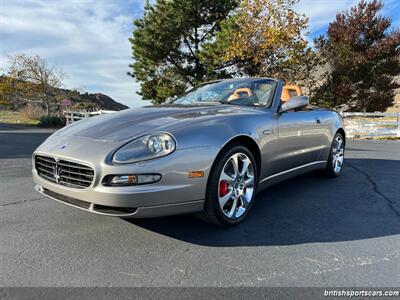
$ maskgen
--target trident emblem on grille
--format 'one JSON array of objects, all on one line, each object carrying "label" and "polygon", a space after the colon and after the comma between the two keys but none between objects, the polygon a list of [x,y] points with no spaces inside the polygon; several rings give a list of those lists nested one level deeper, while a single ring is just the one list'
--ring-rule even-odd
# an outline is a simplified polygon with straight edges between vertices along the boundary
[{"label": "trident emblem on grille", "polygon": [[53,175],[56,181],[56,183],[59,183],[60,175],[61,171],[61,167],[59,165],[58,167],[58,162],[56,162],[56,163],[53,167]]}]

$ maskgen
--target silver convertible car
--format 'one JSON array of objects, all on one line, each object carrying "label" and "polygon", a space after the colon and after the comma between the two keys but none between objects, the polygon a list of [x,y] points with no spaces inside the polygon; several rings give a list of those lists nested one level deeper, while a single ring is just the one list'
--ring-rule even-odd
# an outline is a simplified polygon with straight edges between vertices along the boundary
[{"label": "silver convertible car", "polygon": [[342,168],[344,156],[345,136],[343,121],[338,113],[329,109],[310,106],[308,100],[297,86],[284,86],[282,81],[266,78],[248,78],[208,82],[193,89],[168,104],[125,110],[120,112],[86,119],[67,126],[50,136],[33,154],[33,177],[37,191],[60,202],[91,212],[110,216],[143,218],[195,212],[201,219],[220,226],[227,226],[239,223],[247,216],[254,202],[257,192],[271,185],[306,172],[320,169],[330,177],[338,176]]}]

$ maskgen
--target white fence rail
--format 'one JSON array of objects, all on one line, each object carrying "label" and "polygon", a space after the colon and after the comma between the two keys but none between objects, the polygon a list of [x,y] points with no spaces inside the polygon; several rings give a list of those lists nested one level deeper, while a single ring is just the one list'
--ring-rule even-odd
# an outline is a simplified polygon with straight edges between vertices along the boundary
[{"label": "white fence rail", "polygon": [[90,112],[65,112],[65,115],[67,120],[67,124],[71,124],[72,123],[86,118],[104,114],[114,113],[116,111],[104,110],[98,110],[100,111]]},{"label": "white fence rail", "polygon": [[347,136],[350,138],[361,137],[359,138],[377,137],[400,137],[400,112],[396,113],[368,113],[355,112],[351,113],[343,113],[342,115],[345,121],[346,129]]},{"label": "white fence rail", "polygon": [[[400,137],[400,112],[396,113],[370,113],[354,112],[348,113],[341,113],[345,121],[347,137],[351,138],[358,137],[363,138],[380,136],[387,137]],[[92,112],[66,112],[67,124],[71,123],[90,117],[103,114],[113,113],[116,111],[102,110]]]}]

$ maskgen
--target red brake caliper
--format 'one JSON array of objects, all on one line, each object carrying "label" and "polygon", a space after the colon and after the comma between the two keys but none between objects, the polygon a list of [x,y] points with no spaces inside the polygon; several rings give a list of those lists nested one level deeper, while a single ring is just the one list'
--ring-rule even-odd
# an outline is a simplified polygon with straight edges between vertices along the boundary
[{"label": "red brake caliper", "polygon": [[225,196],[228,192],[228,183],[224,181],[221,181],[219,185],[219,196],[221,197]]}]

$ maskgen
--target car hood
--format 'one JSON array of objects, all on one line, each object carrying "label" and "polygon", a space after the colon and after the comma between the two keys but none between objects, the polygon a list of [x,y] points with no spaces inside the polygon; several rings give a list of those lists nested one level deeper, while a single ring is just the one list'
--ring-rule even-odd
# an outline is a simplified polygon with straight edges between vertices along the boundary
[{"label": "car hood", "polygon": [[155,131],[159,128],[165,128],[165,125],[181,122],[186,124],[189,118],[191,123],[200,119],[209,118],[254,111],[254,108],[228,105],[206,106],[197,107],[189,106],[182,106],[164,105],[162,106],[151,106],[125,110],[120,112],[103,115],[86,119],[69,125],[57,132],[54,136],[67,137],[73,136],[106,141],[119,141],[128,139]]}]

